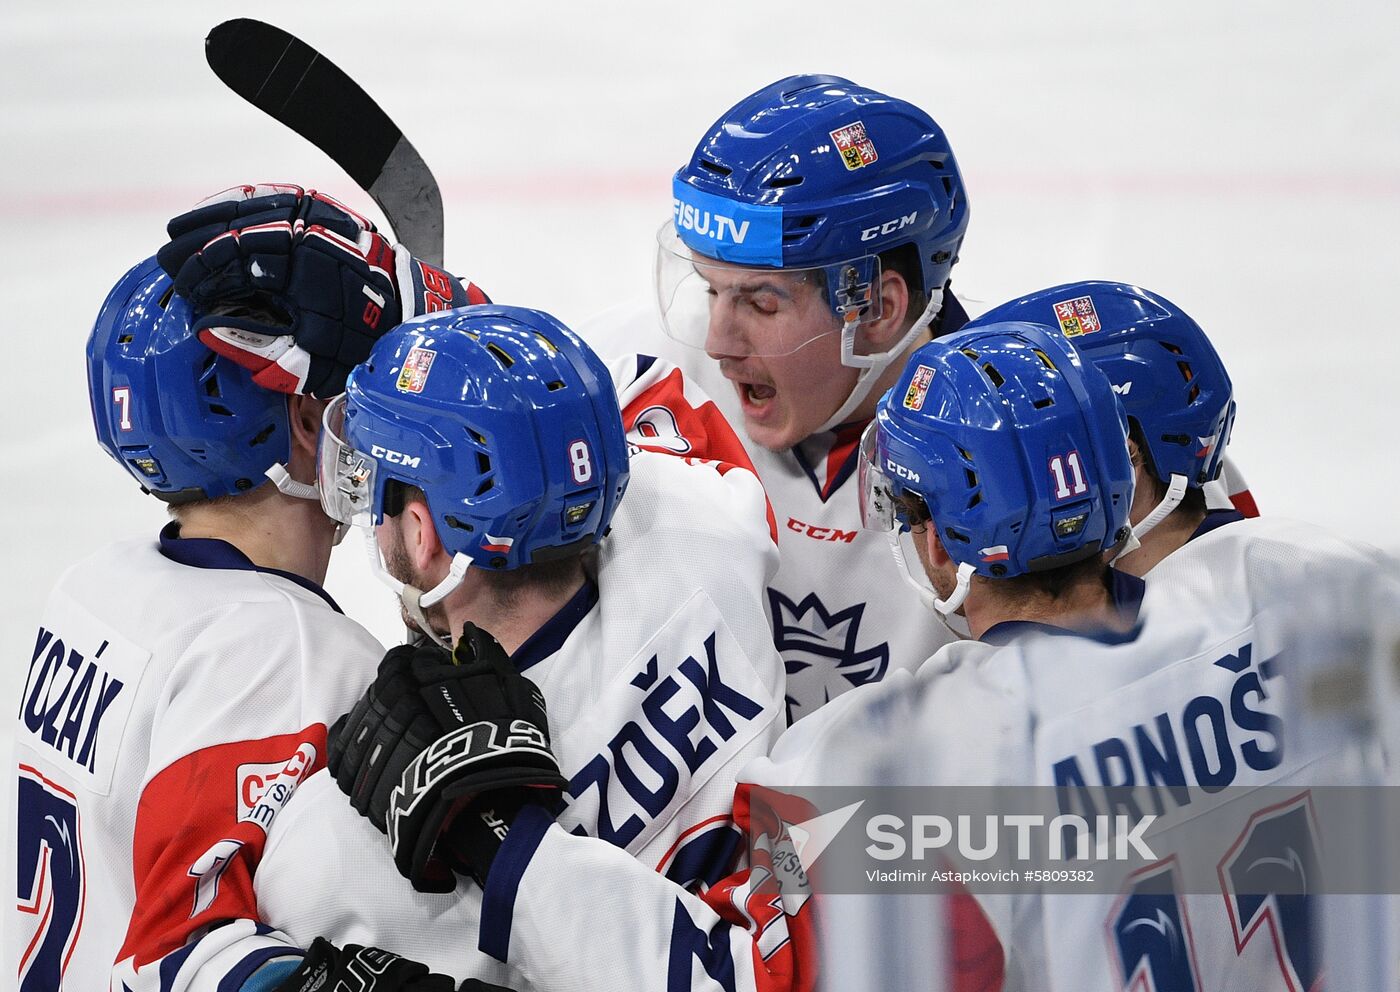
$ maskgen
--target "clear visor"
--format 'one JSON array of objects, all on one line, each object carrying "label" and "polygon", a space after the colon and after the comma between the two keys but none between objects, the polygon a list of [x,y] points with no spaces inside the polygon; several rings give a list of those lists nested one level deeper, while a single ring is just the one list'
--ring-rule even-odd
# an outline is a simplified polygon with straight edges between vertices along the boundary
[{"label": "clear visor", "polygon": [[373,526],[373,498],[376,463],[374,459],[357,451],[343,440],[346,396],[342,393],[325,407],[317,460],[320,499],[324,512],[333,519],[343,524],[369,528]]},{"label": "clear visor", "polygon": [[858,465],[858,480],[862,526],[866,529],[886,532],[904,528],[896,512],[895,488],[893,482],[880,466],[878,459],[877,424],[872,421],[862,435]]},{"label": "clear visor", "polygon": [[740,357],[787,356],[812,342],[879,316],[879,259],[872,255],[828,266],[804,268],[769,268],[729,263],[693,252],[680,238],[670,220],[657,233],[656,291],[663,327],[668,336],[679,343],[717,355]]}]

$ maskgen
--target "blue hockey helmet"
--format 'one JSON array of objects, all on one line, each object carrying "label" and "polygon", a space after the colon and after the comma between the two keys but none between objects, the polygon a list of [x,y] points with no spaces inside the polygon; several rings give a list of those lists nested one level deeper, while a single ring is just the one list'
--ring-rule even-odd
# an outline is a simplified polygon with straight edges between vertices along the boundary
[{"label": "blue hockey helmet", "polygon": [[[527,308],[481,305],[425,315],[405,322],[377,341],[368,360],[350,372],[346,393],[327,408],[319,462],[320,487],[325,511],[338,521],[369,527],[394,514],[394,482],[423,490],[442,545],[454,558],[452,574],[420,601],[427,608],[454,589],[468,566],[501,571],[566,557],[602,540],[626,487],[629,455],[616,394],[607,368],[587,345],[553,316]],[[402,583],[387,578],[402,594]]]},{"label": "blue hockey helmet", "polygon": [[254,385],[248,371],[204,347],[192,330],[194,317],[187,301],[173,294],[172,283],[152,257],[133,267],[117,282],[104,303],[89,338],[86,351],[90,402],[98,443],[151,494],[173,505],[248,491],[279,475],[291,451],[287,396]]},{"label": "blue hockey helmet", "polygon": [[1128,415],[1146,443],[1150,469],[1164,483],[1172,486],[1174,475],[1184,479],[1184,486],[1198,487],[1219,477],[1235,416],[1231,380],[1217,352],[1200,326],[1178,306],[1161,296],[1130,284],[1087,280],[1046,289],[1000,305],[967,325],[971,328],[1009,320],[1028,321],[1056,328],[1108,376]]},{"label": "blue hockey helmet", "polygon": [[[786,326],[746,345],[752,355],[786,355],[829,333],[842,333],[842,362],[850,367],[879,370],[900,354],[936,310],[967,227],[969,212],[961,175],[944,132],[930,116],[913,105],[835,76],[803,75],[784,78],[743,99],[717,120],[673,179],[673,219],[660,229],[656,281],[663,322],[669,337],[703,349],[717,285],[725,286],[736,266],[779,273],[789,282],[802,279],[824,293],[835,318],[814,326]],[[863,321],[880,317],[880,254],[909,245],[918,259],[917,268],[929,307],[903,340],[879,353],[859,353],[855,330]],[[759,280],[746,271],[743,285],[719,291],[744,294]]]},{"label": "blue hockey helmet", "polygon": [[1126,418],[1106,376],[1091,363],[1084,362],[1065,338],[1035,324],[1003,321],[931,341],[915,352],[894,388],[882,398],[875,418],[862,440],[861,481],[863,524],[897,534],[912,524],[904,497],[912,494],[922,500],[945,550],[959,566],[959,592],[935,605],[946,613],[960,606],[972,574],[1009,577],[1066,566],[1110,549],[1127,539],[1134,478],[1128,454]]}]

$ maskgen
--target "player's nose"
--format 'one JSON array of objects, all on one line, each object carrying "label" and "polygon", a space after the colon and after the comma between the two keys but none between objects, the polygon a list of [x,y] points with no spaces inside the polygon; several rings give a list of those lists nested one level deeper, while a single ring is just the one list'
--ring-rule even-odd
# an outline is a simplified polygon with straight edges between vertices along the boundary
[{"label": "player's nose", "polygon": [[729,358],[743,358],[753,353],[748,340],[730,304],[726,301],[718,301],[710,307],[705,340],[705,351],[710,358],[717,360]]}]

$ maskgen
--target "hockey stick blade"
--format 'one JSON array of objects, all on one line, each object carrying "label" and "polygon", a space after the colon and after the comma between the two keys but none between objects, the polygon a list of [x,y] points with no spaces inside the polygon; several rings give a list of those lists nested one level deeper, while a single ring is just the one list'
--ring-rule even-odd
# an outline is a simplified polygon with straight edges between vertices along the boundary
[{"label": "hockey stick blade", "polygon": [[212,71],[235,93],[320,148],[358,183],[383,211],[396,237],[418,257],[442,266],[444,227],[442,197],[437,182],[419,153],[373,99],[341,69],[309,45],[284,30],[254,19],[240,18],[217,24],[206,37],[205,54]]}]

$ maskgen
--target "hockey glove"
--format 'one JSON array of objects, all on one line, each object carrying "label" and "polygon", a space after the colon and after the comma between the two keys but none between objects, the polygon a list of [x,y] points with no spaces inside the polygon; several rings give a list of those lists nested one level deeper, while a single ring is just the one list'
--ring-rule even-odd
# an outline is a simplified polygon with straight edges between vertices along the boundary
[{"label": "hockey glove", "polygon": [[378,233],[372,223],[329,196],[291,185],[238,186],[213,196],[168,223],[170,241],[158,253],[158,262],[174,281],[176,292],[205,314],[194,326],[205,345],[253,371],[253,380],[265,388],[328,398],[342,392],[350,369],[367,358],[375,341],[402,321],[421,314],[489,301],[481,290],[413,256]]},{"label": "hockey glove", "polygon": [[488,634],[468,623],[453,655],[434,645],[402,646],[391,650],[382,661],[376,679],[352,711],[331,728],[327,765],[354,808],[388,835],[397,869],[420,891],[443,892],[454,889],[453,866],[483,877],[509,823],[468,833],[460,842],[438,848],[439,839],[460,813],[465,823],[486,825],[479,814],[465,815],[469,807],[514,812],[529,801],[553,808],[567,785],[550,750],[545,705],[537,687],[515,669],[499,644]]},{"label": "hockey glove", "polygon": [[430,972],[426,966],[380,949],[352,944],[339,948],[322,938],[317,938],[308,950],[300,965],[275,988],[274,992],[326,992],[332,990],[353,988],[362,992],[454,992],[456,985],[451,977]]}]

